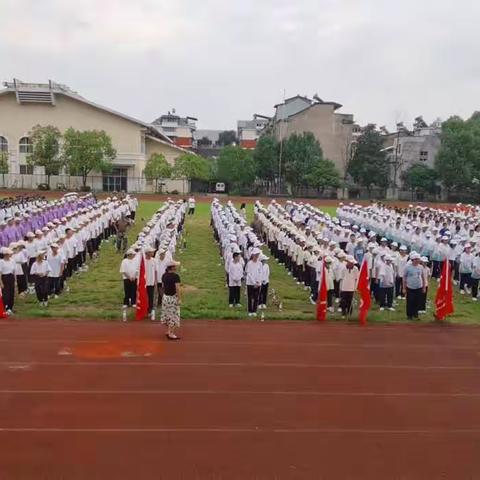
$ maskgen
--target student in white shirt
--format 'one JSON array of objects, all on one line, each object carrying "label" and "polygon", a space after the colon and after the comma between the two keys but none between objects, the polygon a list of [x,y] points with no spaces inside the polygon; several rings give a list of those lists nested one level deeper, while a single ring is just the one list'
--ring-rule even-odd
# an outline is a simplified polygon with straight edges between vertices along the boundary
[{"label": "student in white shirt", "polygon": [[0,250],[4,257],[0,261],[0,275],[1,273],[0,287],[2,290],[3,302],[6,311],[10,316],[13,312],[15,297],[15,279],[16,263],[12,258],[13,252],[11,249],[4,247]]},{"label": "student in white shirt", "polygon": [[47,254],[47,262],[50,268],[50,271],[48,275],[49,283],[49,294],[57,298],[60,293],[61,293],[62,287],[61,281],[63,274],[66,262],[66,260],[63,254],[60,250],[60,247],[58,243],[54,243],[50,246],[50,250]]},{"label": "student in white shirt", "polygon": [[26,272],[28,268],[28,258],[25,250],[24,241],[19,241],[21,242],[11,244],[10,248],[11,247],[14,252],[13,258],[16,263],[16,272],[17,291],[20,296],[24,296],[27,292],[28,288]]},{"label": "student in white shirt", "polygon": [[135,257],[136,255],[135,250],[129,249],[126,254],[126,258],[122,260],[120,268],[120,272],[122,275],[124,286],[124,297],[123,304],[124,308],[130,306],[134,307],[136,303],[136,292],[138,273],[138,262]]},{"label": "student in white shirt", "polygon": [[346,256],[346,267],[343,271],[340,281],[340,306],[342,314],[342,318],[352,313],[352,302],[354,293],[357,287],[359,276],[359,271],[356,265],[355,259],[351,256]]},{"label": "student in white shirt", "polygon": [[267,307],[268,292],[269,284],[270,272],[270,268],[267,262],[270,258],[262,254],[261,253],[260,259],[262,266],[262,278],[260,290],[259,303],[259,309],[266,309]]},{"label": "student in white shirt", "polygon": [[392,262],[393,260],[391,256],[387,255],[384,258],[384,263],[380,267],[378,274],[380,293],[380,308],[381,312],[387,308],[392,311],[394,311],[393,304],[394,288],[395,280],[395,274],[394,267]]},{"label": "student in white shirt", "polygon": [[188,200],[188,215],[193,215],[195,211],[195,206],[196,204],[195,199],[194,197],[190,197]]},{"label": "student in white shirt", "polygon": [[44,306],[48,306],[48,275],[51,269],[46,259],[46,250],[42,250],[37,253],[36,261],[31,265],[30,274],[34,277],[35,290],[37,297],[38,301]]},{"label": "student in white shirt", "polygon": [[479,250],[473,260],[472,264],[471,287],[472,299],[475,303],[478,299],[478,293],[480,278],[480,252]]},{"label": "student in white shirt", "polygon": [[151,247],[147,247],[145,251],[145,269],[146,287],[148,299],[148,313],[151,314],[154,307],[154,298],[156,282],[156,263],[154,257],[155,249]]},{"label": "student in white shirt", "polygon": [[232,261],[229,263],[228,274],[229,300],[229,307],[233,308],[234,306],[241,307],[240,300],[240,295],[241,283],[244,275],[244,271],[243,264],[240,253],[236,251],[233,255]]},{"label": "student in white shirt", "polygon": [[257,316],[257,312],[260,290],[262,279],[262,265],[260,260],[259,262],[259,256],[261,252],[259,248],[253,248],[251,257],[246,266],[246,279],[248,303],[248,316]]}]

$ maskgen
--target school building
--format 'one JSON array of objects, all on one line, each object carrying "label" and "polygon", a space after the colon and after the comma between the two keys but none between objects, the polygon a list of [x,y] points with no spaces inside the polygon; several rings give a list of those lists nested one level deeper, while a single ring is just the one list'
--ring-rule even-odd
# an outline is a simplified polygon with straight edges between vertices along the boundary
[{"label": "school building", "polygon": [[[51,125],[57,127],[62,133],[70,127],[79,130],[103,130],[111,137],[113,146],[117,151],[113,170],[107,174],[92,171],[87,184],[96,191],[116,191],[145,192],[152,191],[153,185],[145,179],[143,172],[147,160],[152,153],[162,153],[171,165],[179,155],[189,151],[177,145],[158,126],[138,120],[126,115],[88,100],[66,86],[50,81],[46,84],[26,83],[16,80],[4,83],[4,89],[0,89],[0,151],[8,153],[9,172],[5,177],[5,187],[16,188],[35,188],[46,180],[42,166],[33,168],[27,165],[27,156],[32,147],[29,135],[35,125]],[[63,184],[70,189],[81,187],[81,178],[68,176],[60,172],[50,180],[52,188]],[[181,179],[164,181],[163,191],[185,193],[188,189],[188,183]]]}]

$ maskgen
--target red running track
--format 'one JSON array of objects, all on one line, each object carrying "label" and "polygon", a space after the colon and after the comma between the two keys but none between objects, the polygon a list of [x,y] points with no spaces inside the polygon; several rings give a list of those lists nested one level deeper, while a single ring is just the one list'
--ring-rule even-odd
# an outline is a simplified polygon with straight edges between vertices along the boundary
[{"label": "red running track", "polygon": [[0,326],[0,479],[8,479],[391,479],[480,479],[480,329],[471,327],[427,325],[358,326],[296,322],[196,321],[185,322],[182,342],[165,342],[161,325],[150,323],[98,323],[51,321],[1,321]]}]

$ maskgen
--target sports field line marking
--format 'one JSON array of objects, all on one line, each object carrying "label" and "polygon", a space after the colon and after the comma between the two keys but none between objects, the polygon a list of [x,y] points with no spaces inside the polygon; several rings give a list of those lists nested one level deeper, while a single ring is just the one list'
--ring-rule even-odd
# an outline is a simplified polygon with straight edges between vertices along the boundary
[{"label": "sports field line marking", "polygon": [[480,366],[433,366],[411,365],[403,365],[347,364],[315,364],[293,363],[255,363],[233,362],[150,362],[100,362],[96,361],[88,362],[79,362],[75,361],[67,362],[43,362],[19,361],[11,362],[1,361],[0,366],[13,367],[18,365],[41,366],[145,366],[174,367],[232,367],[255,368],[306,368],[329,369],[388,369],[399,370],[403,369],[410,370],[434,370],[447,371],[451,370],[456,371],[465,370],[476,371],[480,370]]},{"label": "sports field line marking", "polygon": [[337,397],[412,397],[416,397],[459,398],[475,398],[480,397],[480,393],[441,393],[419,392],[395,392],[391,393],[377,392],[329,392],[307,391],[261,391],[239,390],[0,390],[0,395],[5,394],[13,394],[26,395],[30,394],[75,395],[262,395],[285,396],[296,396]]},{"label": "sports field line marking", "polygon": [[221,428],[27,428],[0,427],[0,433],[4,432],[11,433],[266,433],[289,434],[353,434],[410,435],[414,434],[423,435],[475,434],[476,435],[480,434],[480,429],[412,429],[408,430],[388,429],[337,429],[333,428],[321,429],[300,429],[259,427],[231,428],[227,427]]},{"label": "sports field line marking", "polygon": [[[208,340],[204,341],[194,340],[188,340],[188,344],[209,345],[229,345],[262,346],[287,347],[332,347],[336,348],[340,347],[349,348],[372,348],[376,349],[389,348],[398,348],[425,349],[456,350],[480,350],[480,344],[460,345],[420,344],[384,343],[377,343],[362,344],[338,342],[275,342],[223,341],[214,341]],[[0,339],[0,343],[12,344],[13,343],[29,343],[48,344],[52,343],[73,344],[108,344],[114,342],[123,342],[148,341],[162,343],[166,343],[162,340],[145,338],[120,337],[118,338],[90,340],[86,339],[29,339],[23,338],[19,339],[13,338],[4,338]]]}]

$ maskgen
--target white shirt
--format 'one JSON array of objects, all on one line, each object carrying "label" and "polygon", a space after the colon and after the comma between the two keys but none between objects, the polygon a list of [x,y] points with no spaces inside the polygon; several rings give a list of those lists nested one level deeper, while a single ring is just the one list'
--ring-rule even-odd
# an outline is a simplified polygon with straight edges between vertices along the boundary
[{"label": "white shirt", "polygon": [[30,274],[33,275],[38,275],[43,277],[49,274],[51,270],[49,265],[47,261],[45,260],[40,261],[42,262],[35,261],[32,265],[30,270]]},{"label": "white shirt", "polygon": [[61,268],[64,263],[66,263],[64,255],[59,251],[56,256],[50,251],[47,255],[47,261],[50,268],[49,277],[56,278],[60,277],[61,273]]},{"label": "white shirt", "polygon": [[14,274],[16,269],[16,263],[14,259],[13,261],[13,258],[8,259],[10,260],[2,259],[0,261],[0,274],[5,275],[10,274]]},{"label": "white shirt", "polygon": [[241,286],[241,282],[244,274],[243,267],[243,263],[239,262],[236,263],[232,261],[229,265],[228,272],[229,285],[230,287],[237,286]]},{"label": "white shirt", "polygon": [[156,267],[155,260],[154,258],[146,259],[145,257],[145,271],[146,285],[149,286],[154,286],[156,283]]},{"label": "white shirt", "polygon": [[358,282],[359,274],[359,269],[354,265],[352,269],[345,268],[342,273],[342,276],[340,280],[340,287],[341,291],[352,292],[356,290]]},{"label": "white shirt", "polygon": [[121,261],[120,271],[123,279],[135,280],[138,275],[138,265],[139,267],[138,260],[135,258],[132,259],[126,258]]},{"label": "white shirt", "polygon": [[260,285],[262,282],[262,263],[258,260],[255,262],[251,260],[246,264],[246,284],[252,286]]}]

